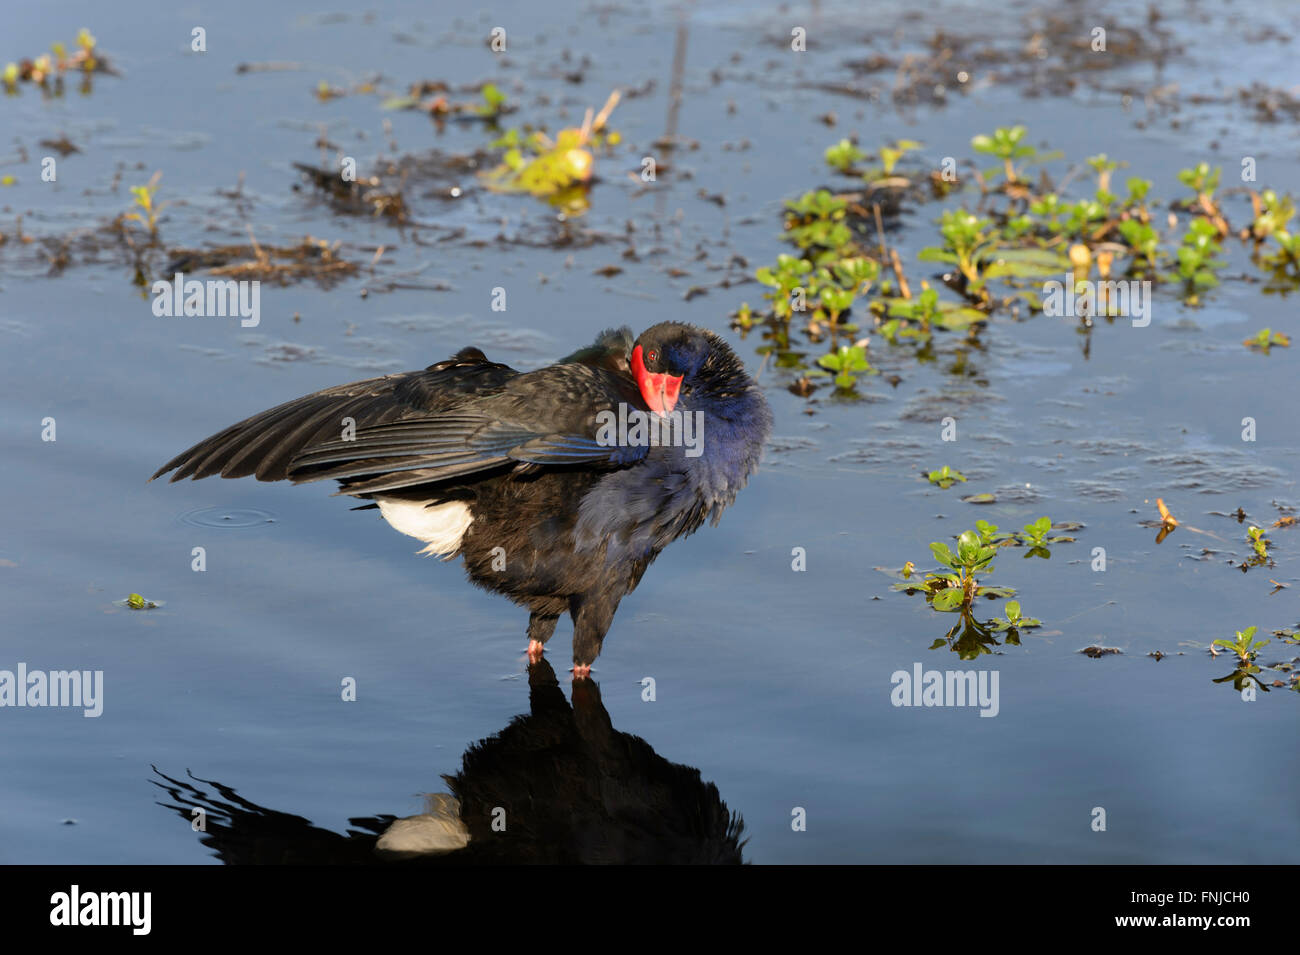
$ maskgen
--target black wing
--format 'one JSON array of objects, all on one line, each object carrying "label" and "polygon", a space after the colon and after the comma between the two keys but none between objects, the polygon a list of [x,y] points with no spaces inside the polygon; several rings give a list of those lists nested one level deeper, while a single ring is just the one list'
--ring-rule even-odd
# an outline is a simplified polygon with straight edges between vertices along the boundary
[{"label": "black wing", "polygon": [[358,495],[459,478],[504,467],[587,464],[622,466],[645,455],[645,448],[613,448],[596,440],[596,412],[639,400],[630,377],[612,369],[625,339],[630,346],[630,332],[606,332],[594,346],[573,357],[592,362],[556,365],[526,375],[488,359],[477,349],[464,349],[453,358],[420,371],[366,380],[321,391],[255,415],[195,445],[160,468],[150,480],[175,469],[171,481],[215,475],[231,478],[253,475],[262,481],[335,479],[344,483],[344,493]]}]

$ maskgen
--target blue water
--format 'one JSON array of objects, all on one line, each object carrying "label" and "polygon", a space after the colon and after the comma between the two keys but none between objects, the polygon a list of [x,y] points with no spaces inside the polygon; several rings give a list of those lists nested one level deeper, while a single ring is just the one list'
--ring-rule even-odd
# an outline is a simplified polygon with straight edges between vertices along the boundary
[{"label": "blue water", "polygon": [[[26,5],[7,11],[0,61],[32,55],[88,26],[121,75],[96,75],[91,94],[0,98],[4,132],[0,262],[0,588],[5,606],[0,667],[103,670],[104,715],[86,720],[77,709],[0,709],[0,860],[12,863],[215,862],[186,823],[161,805],[153,770],[219,781],[256,803],[343,832],[350,816],[417,814],[469,747],[529,709],[523,610],[467,584],[459,567],[413,556],[416,544],[322,488],[219,481],[146,485],[147,476],[181,449],[247,415],[327,385],[426,365],[472,343],[521,368],[553,361],[615,322],[641,329],[670,317],[724,332],[757,374],[761,338],[727,331],[728,315],[760,286],[721,287],[781,253],[781,202],[832,179],[821,152],[854,131],[868,148],[902,136],[922,140],[925,162],[969,154],[970,136],[1017,122],[1073,160],[1105,150],[1173,196],[1176,170],[1203,158],[1225,166],[1225,189],[1243,154],[1257,157],[1261,183],[1300,193],[1295,122],[1267,123],[1237,105],[1232,91],[1255,80],[1294,91],[1294,45],[1255,36],[1266,23],[1286,24],[1286,4],[1252,4],[1247,23],[1175,8],[1163,20],[1183,52],[1090,75],[1073,94],[1032,96],[1036,84],[977,76],[972,92],[907,103],[889,97],[895,71],[864,78],[845,64],[964,24],[1011,38],[1031,29],[1030,8],[1012,4],[992,18],[961,3],[903,15],[710,3],[673,9],[504,4],[481,16],[398,2],[373,15],[237,2],[182,10],[139,3]],[[805,401],[769,366],[761,376],[778,424],[764,467],[717,526],[670,546],[623,604],[593,674],[613,727],[699,773],[744,820],[749,862],[1298,862],[1297,695],[1281,687],[1250,702],[1215,680],[1233,668],[1204,647],[1251,624],[1264,635],[1300,621],[1296,528],[1271,531],[1276,567],[1238,571],[1249,550],[1233,510],[1269,523],[1299,503],[1300,435],[1293,412],[1298,348],[1254,354],[1239,343],[1266,325],[1297,335],[1294,301],[1233,279],[1196,310],[1160,298],[1148,328],[1099,323],[1089,342],[1062,320],[994,321],[966,377],[892,353],[873,335],[872,359],[889,375],[863,383],[868,402]],[[377,74],[392,93],[421,78],[467,85],[494,78],[520,110],[508,123],[576,124],[616,86],[646,89],[613,113],[625,147],[596,161],[599,179],[571,246],[549,245],[556,218],[540,202],[478,191],[471,173],[412,181],[406,196],[424,230],[331,211],[291,164],[472,153],[492,138],[483,128],[382,109],[375,93],[318,101],[318,81],[350,89]],[[155,169],[162,171],[160,232],[169,248],[326,238],[363,270],[332,288],[262,283],[262,321],[156,318],[114,239],[97,234]],[[929,547],[984,519],[1012,528],[1045,514],[1085,525],[1046,560],[999,557],[997,577],[1045,627],[970,664],[931,646],[953,623],[875,569],[930,565]],[[893,707],[890,674],[913,668],[997,670],[1000,709]],[[688,34],[676,134],[686,141],[650,190],[635,176],[668,128],[674,40],[680,22]],[[909,255],[933,239],[933,204],[905,214],[899,242]],[[57,183],[40,181],[41,141],[63,132],[82,150],[58,161]],[[1210,99],[1148,110],[1143,95],[1170,82]],[[71,238],[69,267],[52,276],[39,238]],[[1156,545],[1155,498],[1168,502],[1185,526]],[[942,492],[919,474],[947,462],[970,481]],[[266,517],[211,527],[187,517],[204,510]],[[165,603],[145,613],[113,604],[133,591]],[[831,91],[835,84],[884,85],[878,100]],[[1298,652],[1273,637],[1260,662],[1288,661]],[[789,52],[790,25],[807,23],[809,53]],[[559,671],[569,658],[564,622],[549,655]],[[509,52],[493,55],[484,36],[505,23]],[[940,417],[958,417],[958,443],[940,442]],[[961,494],[996,490],[998,504],[974,508]],[[272,61],[294,68],[236,73],[237,64]],[[1096,643],[1124,653],[1091,660],[1076,651]],[[206,28],[207,53],[189,51],[192,27]],[[459,202],[437,197],[453,179],[468,189]],[[1249,219],[1240,194],[1228,202],[1234,225]],[[1256,419],[1257,441],[1241,441],[1242,417]],[[496,286],[509,292],[505,313],[489,307]],[[1106,548],[1107,571],[1091,570],[1092,548]],[[192,571],[192,548],[206,548],[206,571]],[[40,440],[45,417],[56,419],[57,441]],[[339,698],[346,677],[358,684],[356,703]]]}]

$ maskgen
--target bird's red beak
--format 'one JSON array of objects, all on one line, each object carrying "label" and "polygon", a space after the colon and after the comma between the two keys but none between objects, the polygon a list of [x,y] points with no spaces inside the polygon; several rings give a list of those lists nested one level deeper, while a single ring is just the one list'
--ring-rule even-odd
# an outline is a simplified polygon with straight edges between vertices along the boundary
[{"label": "bird's red beak", "polygon": [[640,391],[648,407],[661,416],[666,416],[672,411],[678,400],[682,381],[682,376],[672,376],[666,373],[650,373],[645,367],[642,357],[642,348],[637,344],[632,355],[632,371]]}]

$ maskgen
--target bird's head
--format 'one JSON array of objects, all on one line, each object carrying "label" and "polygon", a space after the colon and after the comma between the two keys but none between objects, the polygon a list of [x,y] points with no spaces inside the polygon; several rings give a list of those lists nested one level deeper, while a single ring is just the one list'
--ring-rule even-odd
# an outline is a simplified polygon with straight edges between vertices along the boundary
[{"label": "bird's head", "polygon": [[712,334],[690,325],[674,322],[664,322],[647,329],[636,341],[631,355],[631,371],[643,398],[651,411],[663,416],[669,415],[679,399],[684,384],[689,392],[713,350],[720,346],[726,350],[725,343]]}]

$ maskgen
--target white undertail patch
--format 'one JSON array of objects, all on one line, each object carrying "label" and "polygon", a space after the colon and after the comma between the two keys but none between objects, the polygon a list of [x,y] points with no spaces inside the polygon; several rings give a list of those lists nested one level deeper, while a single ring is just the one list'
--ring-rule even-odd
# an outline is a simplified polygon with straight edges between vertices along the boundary
[{"label": "white undertail patch", "polygon": [[425,542],[427,546],[418,552],[421,556],[441,555],[444,560],[450,560],[459,550],[463,538],[473,520],[469,506],[464,501],[451,501],[433,505],[423,502],[381,496],[376,498],[382,517],[397,531]]}]

